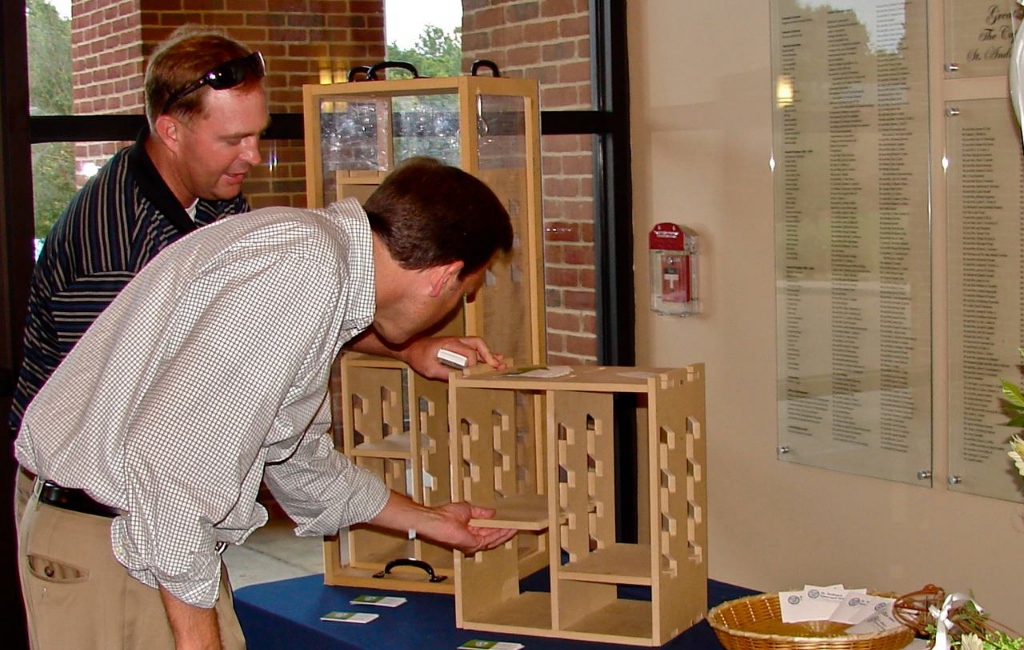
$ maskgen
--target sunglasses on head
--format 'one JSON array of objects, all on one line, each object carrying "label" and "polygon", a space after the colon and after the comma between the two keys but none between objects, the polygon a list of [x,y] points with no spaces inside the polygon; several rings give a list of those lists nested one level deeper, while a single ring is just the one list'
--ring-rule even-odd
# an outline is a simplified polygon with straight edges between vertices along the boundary
[{"label": "sunglasses on head", "polygon": [[177,101],[207,85],[216,90],[224,90],[236,87],[242,83],[250,76],[260,79],[265,75],[265,64],[262,54],[258,51],[245,56],[227,61],[207,71],[198,79],[181,90],[171,95],[165,103],[161,112],[166,113]]}]

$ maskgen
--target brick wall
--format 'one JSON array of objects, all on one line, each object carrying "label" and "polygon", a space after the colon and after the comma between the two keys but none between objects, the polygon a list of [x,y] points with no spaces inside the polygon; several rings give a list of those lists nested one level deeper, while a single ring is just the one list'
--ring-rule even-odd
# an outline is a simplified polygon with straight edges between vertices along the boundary
[{"label": "brick wall", "polygon": [[[550,363],[596,362],[596,331],[593,220],[593,160],[591,136],[545,136],[542,141],[543,194],[548,350]],[[584,109],[591,108],[589,0],[463,0],[463,68],[467,71],[473,59],[493,59],[504,76],[534,78],[540,82],[541,110]]]},{"label": "brick wall", "polygon": [[[74,113],[79,115],[141,112],[143,104],[143,61],[141,45],[141,14],[139,10],[139,0],[72,0],[72,59],[73,65]],[[77,184],[83,184],[88,176],[82,175],[83,166],[93,165],[99,168],[122,144],[108,141],[75,145]]]},{"label": "brick wall", "polygon": [[[143,113],[143,64],[155,46],[181,25],[189,23],[215,27],[266,55],[268,70],[266,80],[271,112],[302,113],[302,84],[343,79],[349,68],[382,60],[385,55],[383,0],[73,0],[72,41],[76,114]],[[304,158],[302,141],[263,142],[264,164],[257,167],[243,188],[254,206],[305,205]],[[77,168],[88,162],[100,166],[124,143],[92,143],[76,147]]]}]

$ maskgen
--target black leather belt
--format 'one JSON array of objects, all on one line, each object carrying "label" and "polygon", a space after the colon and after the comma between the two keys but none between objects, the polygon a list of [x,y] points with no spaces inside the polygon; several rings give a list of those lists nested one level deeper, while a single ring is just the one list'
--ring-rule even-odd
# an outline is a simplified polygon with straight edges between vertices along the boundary
[{"label": "black leather belt", "polygon": [[116,517],[123,513],[119,510],[101,503],[88,496],[85,491],[80,489],[64,488],[50,481],[44,481],[39,489],[38,499],[40,503],[80,513],[106,517]]}]

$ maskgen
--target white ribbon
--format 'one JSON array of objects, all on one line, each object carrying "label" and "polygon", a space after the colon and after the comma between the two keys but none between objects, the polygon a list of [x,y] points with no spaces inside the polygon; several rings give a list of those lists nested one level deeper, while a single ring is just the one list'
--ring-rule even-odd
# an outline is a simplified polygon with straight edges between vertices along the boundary
[{"label": "white ribbon", "polygon": [[[1022,137],[1024,137],[1024,96],[1024,84],[1021,75],[1024,71],[1024,30],[1018,27],[1015,32],[1013,48],[1009,66],[1009,81],[1010,95],[1015,114],[1022,131]],[[1018,7],[1024,6],[1024,0],[1015,0]],[[1011,19],[1011,24],[1018,22],[1015,18],[1016,12]]]},{"label": "white ribbon", "polygon": [[979,613],[983,611],[981,607],[967,595],[960,593],[955,593],[947,596],[940,611],[933,606],[929,608],[932,616],[936,618],[936,627],[935,642],[932,650],[951,650],[949,632],[955,624],[949,620],[949,613],[953,608],[968,602],[972,602]]}]

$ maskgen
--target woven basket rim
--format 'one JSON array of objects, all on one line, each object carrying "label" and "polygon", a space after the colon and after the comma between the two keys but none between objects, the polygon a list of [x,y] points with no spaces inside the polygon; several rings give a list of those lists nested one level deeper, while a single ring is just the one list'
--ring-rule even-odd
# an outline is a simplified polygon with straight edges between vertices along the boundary
[{"label": "woven basket rim", "polygon": [[[848,644],[852,642],[867,642],[884,639],[901,634],[912,634],[912,630],[906,626],[875,632],[860,634],[849,634],[828,637],[796,636],[755,632],[729,627],[719,622],[718,618],[722,612],[749,602],[778,598],[779,593],[775,592],[751,595],[728,601],[717,605],[708,612],[707,619],[710,626],[717,632],[733,636],[756,640],[814,645],[834,643],[839,644]],[[879,592],[868,590],[871,595],[890,595],[886,592]]]}]

